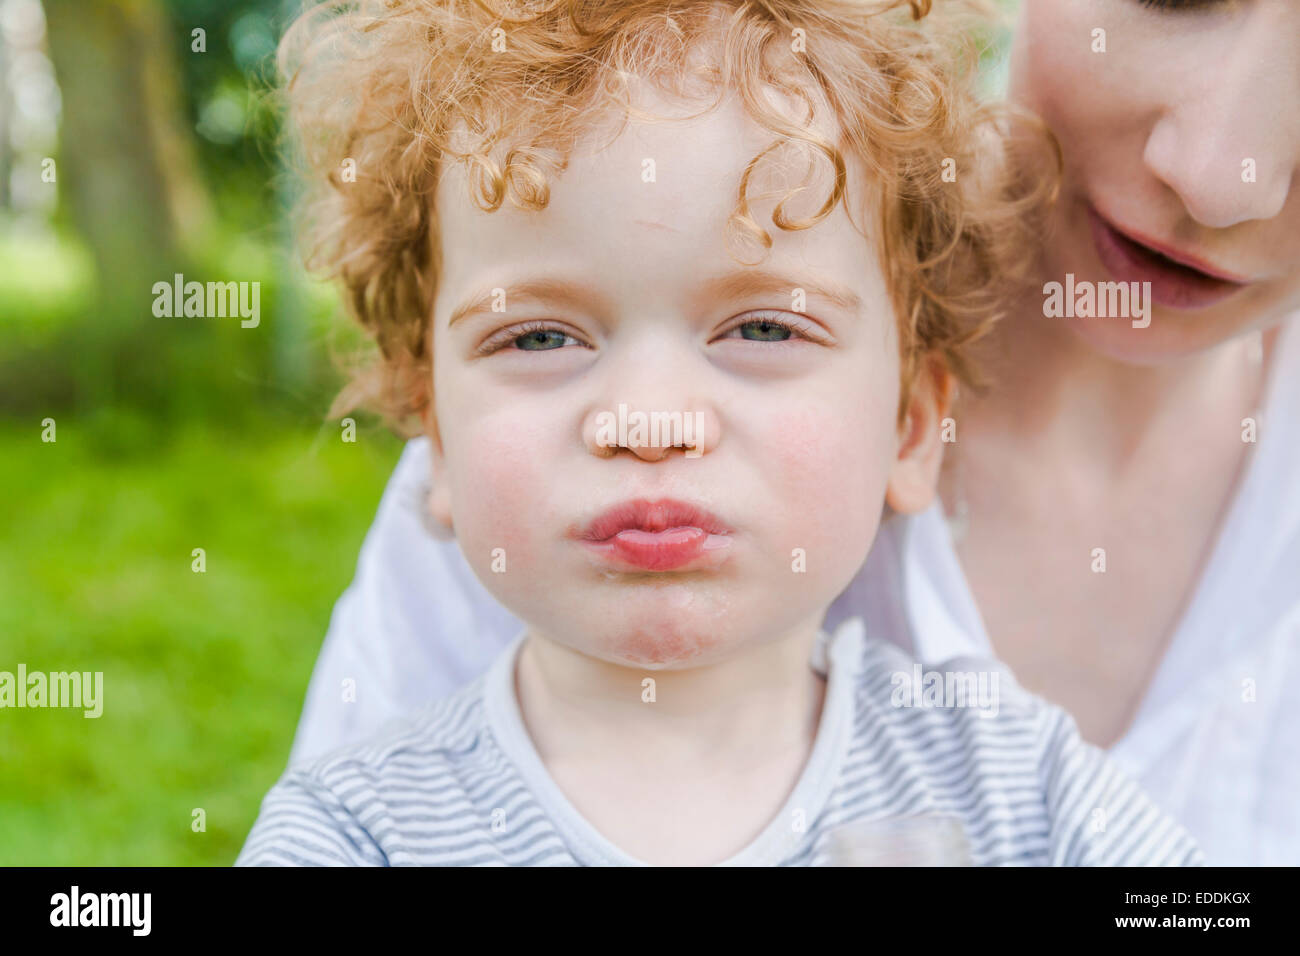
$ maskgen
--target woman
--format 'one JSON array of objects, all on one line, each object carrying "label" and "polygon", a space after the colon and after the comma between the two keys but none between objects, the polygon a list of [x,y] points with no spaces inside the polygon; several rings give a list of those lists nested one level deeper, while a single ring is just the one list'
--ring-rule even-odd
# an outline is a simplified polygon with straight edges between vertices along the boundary
[{"label": "woman", "polygon": [[[1011,96],[1046,119],[1065,151],[1066,175],[1041,263],[1043,289],[1126,282],[1141,293],[1124,315],[1089,319],[1054,307],[1038,292],[1024,297],[987,343],[985,362],[997,386],[982,396],[965,396],[939,504],[917,519],[893,521],[826,623],[862,614],[871,632],[897,640],[925,660],[995,653],[1024,685],[1072,711],[1086,739],[1105,748],[1198,838],[1211,864],[1300,864],[1300,739],[1283,701],[1300,676],[1300,329],[1288,319],[1300,309],[1300,14],[1292,0],[1025,0],[1011,60]],[[407,447],[363,550],[356,581],[339,602],[311,686],[293,757],[299,760],[366,733],[387,717],[476,677],[520,624],[488,596],[450,541],[436,541],[419,521],[429,468],[426,444]],[[491,647],[458,637],[483,632],[499,636]]]}]

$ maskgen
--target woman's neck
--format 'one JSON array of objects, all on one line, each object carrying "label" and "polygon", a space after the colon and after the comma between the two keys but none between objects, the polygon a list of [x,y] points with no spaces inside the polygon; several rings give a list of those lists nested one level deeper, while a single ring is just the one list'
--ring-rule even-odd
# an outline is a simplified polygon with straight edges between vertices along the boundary
[{"label": "woman's neck", "polygon": [[974,430],[1013,445],[1032,445],[1036,455],[1088,456],[1095,464],[1121,470],[1139,450],[1161,436],[1184,435],[1200,421],[1232,414],[1237,422],[1262,400],[1263,371],[1267,363],[1258,361],[1259,339],[1247,335],[1182,358],[1155,365],[1131,365],[1102,354],[1056,319],[1042,316],[1041,296],[1028,295],[982,344],[980,360],[993,378],[988,393],[970,398],[963,408]]}]

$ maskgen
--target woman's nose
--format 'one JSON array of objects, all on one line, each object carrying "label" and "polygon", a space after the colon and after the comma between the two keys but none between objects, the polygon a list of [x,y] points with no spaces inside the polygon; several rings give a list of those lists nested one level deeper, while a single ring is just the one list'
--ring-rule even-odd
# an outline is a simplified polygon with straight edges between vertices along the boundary
[{"label": "woman's nose", "polygon": [[1227,228],[1246,221],[1273,219],[1282,212],[1300,166],[1300,57],[1295,56],[1294,42],[1277,34],[1279,26],[1263,15],[1247,18],[1234,36],[1223,40],[1214,63],[1206,61],[1204,82],[1173,92],[1176,97],[1157,120],[1147,140],[1144,158],[1147,167],[1179,196],[1192,219],[1210,228]]}]

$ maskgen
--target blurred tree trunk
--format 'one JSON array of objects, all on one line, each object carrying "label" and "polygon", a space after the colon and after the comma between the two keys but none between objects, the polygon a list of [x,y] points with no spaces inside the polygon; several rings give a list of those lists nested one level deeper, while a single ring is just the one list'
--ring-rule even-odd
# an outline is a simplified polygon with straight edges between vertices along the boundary
[{"label": "blurred tree trunk", "polygon": [[[62,98],[58,185],[73,224],[92,250],[99,277],[100,295],[88,320],[105,352],[112,353],[152,321],[153,284],[183,270],[184,246],[180,240],[185,224],[203,226],[209,204],[195,165],[180,99],[176,56],[191,55],[189,32],[173,29],[159,0],[45,0],[50,51]],[[116,369],[100,367],[84,398],[102,401],[111,398]]]},{"label": "blurred tree trunk", "polygon": [[10,67],[6,54],[6,44],[0,42],[0,209],[10,207],[10,179],[12,168],[12,149],[9,137],[11,114],[12,90],[6,85]]}]

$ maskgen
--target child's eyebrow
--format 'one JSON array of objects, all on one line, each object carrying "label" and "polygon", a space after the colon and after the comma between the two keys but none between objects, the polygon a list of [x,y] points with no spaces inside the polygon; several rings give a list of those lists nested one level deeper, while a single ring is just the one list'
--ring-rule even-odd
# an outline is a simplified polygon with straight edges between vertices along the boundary
[{"label": "child's eyebrow", "polygon": [[[582,283],[551,277],[542,277],[501,286],[510,297],[524,297],[564,304],[574,304],[589,302],[593,299],[602,300],[596,290]],[[483,312],[491,312],[496,295],[490,289],[460,304],[451,313],[447,323],[448,328],[465,318]]]},{"label": "child's eyebrow", "polygon": [[758,269],[745,269],[728,273],[706,281],[703,286],[703,295],[709,298],[727,300],[753,295],[777,295],[792,297],[796,289],[801,289],[806,296],[815,296],[829,301],[839,307],[855,314],[861,310],[862,302],[861,297],[849,288],[815,279],[811,276],[796,277]]},{"label": "child's eyebrow", "polygon": [[[849,288],[814,280],[809,275],[798,278],[764,270],[742,269],[706,280],[700,287],[698,299],[728,300],[760,295],[776,295],[792,297],[796,289],[802,289],[806,296],[819,297],[853,314],[861,310],[861,297]],[[501,287],[512,297],[524,297],[563,304],[578,304],[602,298],[595,289],[583,283],[552,277],[540,277]],[[486,291],[456,306],[448,318],[447,328],[472,315],[491,311],[495,297],[492,291]]]}]

